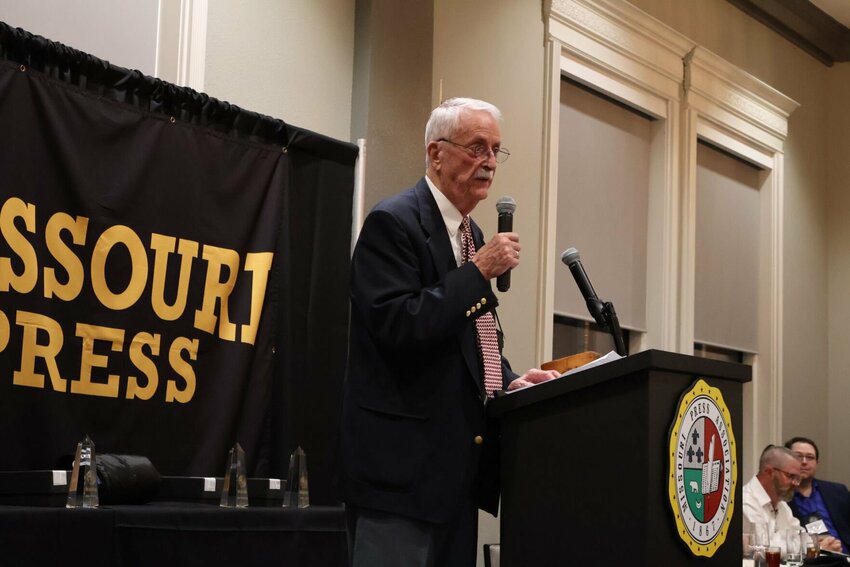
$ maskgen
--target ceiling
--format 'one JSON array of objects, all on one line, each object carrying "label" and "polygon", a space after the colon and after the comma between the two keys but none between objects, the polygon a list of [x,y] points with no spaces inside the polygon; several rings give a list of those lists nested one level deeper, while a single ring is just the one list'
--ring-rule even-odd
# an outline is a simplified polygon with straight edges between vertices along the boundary
[{"label": "ceiling", "polygon": [[821,10],[846,27],[850,28],[850,2],[847,0],[811,0],[811,3]]},{"label": "ceiling", "polygon": [[850,0],[728,0],[728,1],[775,31],[826,65],[831,66],[835,63],[850,61]]}]

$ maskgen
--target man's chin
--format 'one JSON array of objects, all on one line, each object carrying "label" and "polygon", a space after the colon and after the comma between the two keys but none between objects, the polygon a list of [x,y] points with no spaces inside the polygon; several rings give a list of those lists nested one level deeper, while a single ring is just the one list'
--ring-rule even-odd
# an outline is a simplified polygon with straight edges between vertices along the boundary
[{"label": "man's chin", "polygon": [[482,200],[487,198],[490,186],[491,186],[493,180],[476,180],[472,186],[471,191]]}]

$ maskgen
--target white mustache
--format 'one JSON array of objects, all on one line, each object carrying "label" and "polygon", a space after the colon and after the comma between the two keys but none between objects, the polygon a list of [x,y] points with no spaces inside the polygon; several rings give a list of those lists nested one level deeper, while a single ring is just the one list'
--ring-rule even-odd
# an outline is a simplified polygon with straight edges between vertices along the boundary
[{"label": "white mustache", "polygon": [[487,180],[491,180],[493,178],[494,172],[493,170],[489,170],[481,168],[476,171],[475,179]]}]

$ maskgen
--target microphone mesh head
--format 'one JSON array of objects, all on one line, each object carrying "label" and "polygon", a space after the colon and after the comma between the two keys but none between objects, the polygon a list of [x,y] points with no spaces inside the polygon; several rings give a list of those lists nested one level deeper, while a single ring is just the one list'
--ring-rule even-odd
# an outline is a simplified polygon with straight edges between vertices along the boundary
[{"label": "microphone mesh head", "polygon": [[580,255],[577,249],[573,247],[566,249],[562,254],[561,259],[564,264],[568,266],[573,263],[580,260]]},{"label": "microphone mesh head", "polygon": [[504,214],[508,213],[513,214],[516,208],[516,203],[513,198],[508,196],[504,196],[499,199],[496,204],[496,207],[499,214]]}]

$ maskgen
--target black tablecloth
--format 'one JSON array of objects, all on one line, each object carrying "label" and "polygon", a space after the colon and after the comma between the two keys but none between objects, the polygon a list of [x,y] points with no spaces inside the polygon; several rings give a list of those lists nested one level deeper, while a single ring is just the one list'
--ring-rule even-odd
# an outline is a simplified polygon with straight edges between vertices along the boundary
[{"label": "black tablecloth", "polygon": [[348,565],[344,509],[333,507],[312,507],[304,509],[254,507],[243,509],[223,509],[211,504],[159,503],[137,506],[113,506],[90,509],[40,508],[19,506],[0,506],[0,566],[72,565],[101,566],[188,566],[199,565],[331,567]]}]

